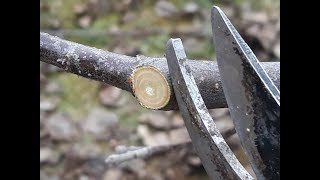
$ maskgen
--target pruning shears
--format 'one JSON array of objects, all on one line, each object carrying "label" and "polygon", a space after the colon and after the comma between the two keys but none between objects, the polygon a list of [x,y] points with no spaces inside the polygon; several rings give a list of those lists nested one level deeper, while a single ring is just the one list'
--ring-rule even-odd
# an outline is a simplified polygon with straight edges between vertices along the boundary
[{"label": "pruning shears", "polygon": [[[255,55],[234,27],[227,17],[219,7],[213,6],[211,13],[213,39],[215,46],[216,57],[222,81],[223,89],[230,113],[244,150],[256,175],[257,179],[280,179],[280,92],[260,64]],[[186,63],[187,59],[182,42],[179,38],[169,40],[166,47],[166,54],[170,75],[179,109],[184,121],[193,144],[209,177],[213,179],[254,179],[240,163],[227,144],[217,128],[205,105],[195,81],[190,68]]]}]

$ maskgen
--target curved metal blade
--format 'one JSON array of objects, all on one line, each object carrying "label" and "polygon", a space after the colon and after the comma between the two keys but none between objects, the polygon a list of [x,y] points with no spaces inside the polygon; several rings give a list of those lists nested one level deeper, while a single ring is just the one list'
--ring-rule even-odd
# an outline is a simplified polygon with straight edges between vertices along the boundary
[{"label": "curved metal blade", "polygon": [[254,54],[219,7],[214,6],[211,11],[213,38],[215,46],[217,60],[220,74],[222,81],[223,89],[232,118],[244,149],[250,161],[254,171],[258,179],[280,179],[280,92],[263,69]]},{"label": "curved metal blade", "polygon": [[206,107],[193,77],[190,69],[186,62],[186,55],[182,43],[180,39],[170,39],[167,44],[166,51],[166,56],[170,74],[175,94],[179,107],[180,112],[183,118],[193,144],[201,160],[203,165],[211,179],[253,179],[252,177],[243,167],[232,152],[217,128]]}]

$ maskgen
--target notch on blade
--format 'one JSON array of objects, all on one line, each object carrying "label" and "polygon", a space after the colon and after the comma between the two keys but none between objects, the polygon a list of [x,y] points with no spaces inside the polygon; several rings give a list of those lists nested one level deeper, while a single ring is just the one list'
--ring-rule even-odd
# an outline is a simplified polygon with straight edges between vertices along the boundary
[{"label": "notch on blade", "polygon": [[206,171],[211,179],[253,179],[251,175],[246,171],[237,159],[221,135],[209,113],[202,98],[190,69],[186,62],[186,55],[182,43],[180,39],[170,39],[167,44],[166,51],[166,55],[171,79],[177,102],[178,102],[179,110],[183,118],[193,144],[199,156]]},{"label": "notch on blade", "polygon": [[263,69],[252,51],[244,41],[226,16],[219,7],[213,6],[211,14],[213,37],[219,70],[222,81],[223,89],[232,118],[235,124],[235,127],[249,160],[258,179],[280,179],[280,92]]}]

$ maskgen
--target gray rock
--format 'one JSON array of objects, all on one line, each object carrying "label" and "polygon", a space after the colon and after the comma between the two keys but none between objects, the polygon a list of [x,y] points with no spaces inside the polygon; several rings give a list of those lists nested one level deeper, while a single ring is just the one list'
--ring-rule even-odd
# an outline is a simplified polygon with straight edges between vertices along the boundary
[{"label": "gray rock", "polygon": [[210,115],[215,119],[213,120],[217,121],[221,120],[229,114],[229,112],[228,108],[217,108],[215,109],[209,109],[209,110]]},{"label": "gray rock", "polygon": [[46,113],[42,111],[40,111],[40,124],[43,124],[44,120],[46,117]]},{"label": "gray rock", "polygon": [[61,93],[63,92],[63,88],[58,83],[54,81],[49,81],[47,85],[46,83],[45,90],[46,92],[51,93]]},{"label": "gray rock", "polygon": [[177,111],[171,110],[169,111],[162,111],[166,116],[171,117],[178,112],[175,112]]},{"label": "gray rock", "polygon": [[194,2],[187,2],[184,6],[183,8],[183,12],[189,14],[193,14],[199,11],[199,6]]},{"label": "gray rock", "polygon": [[[128,22],[132,21],[136,18],[136,14],[130,11],[126,12],[126,13],[122,18],[122,19],[124,22]],[[131,45],[130,47],[132,47]]]},{"label": "gray rock", "polygon": [[64,71],[64,70],[58,67],[47,63],[46,66],[46,73],[50,73],[48,74],[59,72]]},{"label": "gray rock", "polygon": [[88,7],[89,6],[85,6],[87,5],[83,3],[79,4],[77,4],[75,5],[73,11],[74,9],[74,13],[77,15],[81,15],[85,13],[87,11]]},{"label": "gray rock", "polygon": [[49,175],[45,173],[45,172],[40,170],[40,180],[58,180],[61,179],[57,176],[59,175]]},{"label": "gray rock", "polygon": [[171,142],[169,140],[169,136],[167,133],[163,132],[159,132],[151,133],[149,129],[146,125],[139,125],[137,128],[137,132],[138,136],[142,139],[144,145],[147,146],[154,146],[163,145],[167,145]]},{"label": "gray rock", "polygon": [[186,142],[191,141],[188,133],[185,127],[177,129],[170,130],[169,132],[158,131],[156,132],[151,132],[147,126],[145,125],[139,125],[137,129],[137,133],[138,135],[142,140],[144,145],[147,146],[156,146],[163,145],[178,144]]},{"label": "gray rock", "polygon": [[202,164],[200,158],[197,156],[188,156],[187,159],[188,164],[192,165],[193,166],[201,166]]},{"label": "gray rock", "polygon": [[188,49],[194,51],[199,51],[203,49],[204,47],[205,49],[203,41],[200,40],[196,38],[192,37],[187,37],[189,38],[184,39],[184,43],[185,49]]},{"label": "gray rock", "polygon": [[91,16],[87,15],[84,16],[83,15],[80,19],[79,17],[78,24],[81,26],[79,27],[85,28],[89,27],[91,22],[91,18],[92,20]]},{"label": "gray rock", "polygon": [[115,168],[111,168],[107,170],[104,174],[102,179],[105,180],[121,180],[122,176],[122,171],[119,169]]},{"label": "gray rock", "polygon": [[222,120],[215,122],[217,127],[221,133],[222,133],[235,127],[234,126],[234,125],[232,120],[230,116],[225,117],[223,120]]},{"label": "gray rock", "polygon": [[46,98],[48,99],[40,100],[40,111],[44,111],[44,112],[48,111],[52,111],[56,108],[58,103],[59,103],[59,99],[57,98]]},{"label": "gray rock", "polygon": [[81,180],[89,180],[91,179],[87,176],[82,174],[83,175],[80,175],[78,179]]},{"label": "gray rock", "polygon": [[133,159],[129,161],[126,161],[120,164],[119,167],[124,168],[122,169],[126,169],[133,172],[139,176],[137,177],[142,177],[146,175],[146,173],[144,169],[145,169],[145,164],[146,164],[144,160],[140,159]]},{"label": "gray rock", "polygon": [[61,113],[57,113],[52,115],[43,123],[45,123],[45,127],[48,131],[52,139],[57,140],[70,141],[75,139],[79,137],[79,133],[76,127],[75,123],[71,122],[73,121],[65,115]]},{"label": "gray rock", "polygon": [[144,123],[154,128],[159,129],[170,129],[171,127],[171,121],[168,116],[167,116],[162,112],[157,112],[153,111],[155,112],[146,113],[142,114],[139,118],[139,122]]},{"label": "gray rock", "polygon": [[89,113],[88,118],[82,123],[82,127],[85,132],[90,133],[97,137],[98,138],[102,138],[108,136],[108,132],[109,132],[116,127],[117,127],[118,123],[118,118],[114,113],[98,108],[94,108]]},{"label": "gray rock", "polygon": [[44,162],[54,164],[58,162],[59,158],[59,157],[58,153],[54,152],[54,151],[47,147],[42,147],[44,148],[40,148],[40,163],[46,163]]},{"label": "gray rock", "polygon": [[167,133],[163,132],[158,132],[154,133],[149,135],[150,136],[144,137],[144,142],[146,146],[151,146],[166,145],[170,144],[169,138]]},{"label": "gray rock", "polygon": [[160,0],[162,1],[157,1],[157,2],[154,8],[156,15],[162,17],[170,17],[177,13],[178,11],[176,7],[171,2]]},{"label": "gray rock", "polygon": [[123,99],[122,97],[121,99],[121,94],[122,90],[116,87],[112,86],[105,86],[99,93],[99,99],[101,103],[102,104],[109,107],[117,107],[123,105],[125,103]]},{"label": "gray rock", "polygon": [[190,137],[186,128],[187,127],[182,127],[184,128],[174,129],[170,131],[169,132],[169,144],[179,144],[191,141]]},{"label": "gray rock", "polygon": [[245,169],[249,172],[247,173],[250,173],[254,179],[256,179],[256,176],[250,164],[249,163],[246,167],[245,165]]},{"label": "gray rock", "polygon": [[40,73],[40,82],[41,84],[46,82],[47,79],[45,75],[41,72]]},{"label": "gray rock", "polygon": [[172,120],[172,127],[174,128],[183,127],[185,126],[184,121],[182,117],[179,113],[177,113],[173,115]]},{"label": "gray rock", "polygon": [[164,180],[167,178],[164,178],[162,172],[154,172],[151,174],[152,173],[147,173],[143,176],[138,176],[140,180],[141,179],[154,180]]},{"label": "gray rock", "polygon": [[227,139],[226,140],[227,144],[229,145],[232,150],[234,150],[242,146],[241,145],[240,139],[238,135],[239,134],[234,134]]},{"label": "gray rock", "polygon": [[175,179],[176,179],[176,172],[171,168],[167,168],[165,171],[165,178],[170,180]]},{"label": "gray rock", "polygon": [[277,40],[273,48],[273,52],[276,57],[280,59],[280,40],[281,39]]}]

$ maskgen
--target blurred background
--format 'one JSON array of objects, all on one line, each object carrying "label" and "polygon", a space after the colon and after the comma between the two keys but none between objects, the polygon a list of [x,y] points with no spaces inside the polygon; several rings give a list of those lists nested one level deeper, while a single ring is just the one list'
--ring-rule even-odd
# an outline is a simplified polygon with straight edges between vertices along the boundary
[{"label": "blurred background", "polygon": [[[155,111],[142,108],[134,97],[129,93],[103,83],[87,79],[65,72],[61,69],[40,61],[40,179],[47,180],[69,179],[90,180],[100,179],[107,180],[146,179],[164,180],[183,179],[189,180],[202,179],[209,179],[192,147],[188,146],[184,148],[170,151],[144,159],[138,159],[125,162],[118,165],[107,165],[103,162],[107,156],[114,153],[121,145],[130,146],[144,146],[167,145],[181,143],[189,141],[189,137],[180,114],[173,111]],[[156,57],[163,57],[167,40],[172,37],[180,37],[183,41],[188,58],[197,59],[214,60],[214,51],[210,18],[210,7],[217,4],[225,13],[254,52],[260,61],[280,61],[280,0],[226,0],[222,1],[202,0],[195,1],[187,0],[69,0],[40,0],[40,31],[72,41],[118,53],[133,56],[140,54]],[[249,172],[253,173],[251,168],[242,150],[227,108],[209,110],[222,133],[235,154]]]}]

